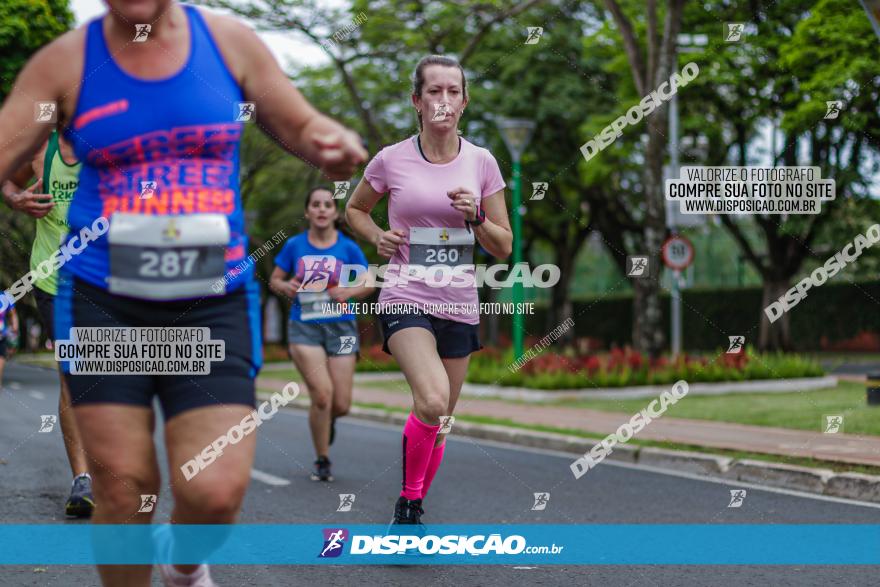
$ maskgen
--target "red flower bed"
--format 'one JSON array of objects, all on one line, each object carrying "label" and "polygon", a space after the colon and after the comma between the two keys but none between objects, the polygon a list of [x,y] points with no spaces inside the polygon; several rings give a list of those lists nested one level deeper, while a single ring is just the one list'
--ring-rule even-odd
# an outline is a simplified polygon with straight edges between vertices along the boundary
[{"label": "red flower bed", "polygon": [[[680,355],[674,362],[666,357],[651,359],[629,347],[613,348],[608,353],[579,355],[572,352],[568,354],[552,353],[544,353],[526,363],[522,368],[523,374],[559,373],[563,372],[576,373],[583,371],[591,374],[601,370],[608,372],[615,372],[623,370],[652,372],[673,367],[706,366],[710,364],[710,360],[702,357],[692,357],[686,354]],[[711,363],[727,368],[743,369],[748,362],[748,355],[744,351],[737,354],[720,354]]]}]

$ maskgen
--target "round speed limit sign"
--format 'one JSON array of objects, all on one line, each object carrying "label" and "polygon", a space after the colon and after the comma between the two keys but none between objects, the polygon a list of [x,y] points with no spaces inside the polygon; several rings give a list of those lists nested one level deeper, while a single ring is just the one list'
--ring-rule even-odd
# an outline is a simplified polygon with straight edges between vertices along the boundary
[{"label": "round speed limit sign", "polygon": [[694,257],[694,248],[691,242],[686,238],[682,236],[672,236],[665,241],[662,247],[662,259],[665,265],[670,268],[676,270],[682,270],[689,266],[693,261]]}]

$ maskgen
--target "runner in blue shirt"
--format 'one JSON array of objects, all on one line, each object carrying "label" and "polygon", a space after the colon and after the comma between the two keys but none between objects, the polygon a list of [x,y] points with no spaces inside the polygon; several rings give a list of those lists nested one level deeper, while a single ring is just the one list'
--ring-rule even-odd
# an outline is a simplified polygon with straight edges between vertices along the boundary
[{"label": "runner in blue shirt", "polygon": [[370,295],[374,288],[363,286],[338,288],[343,264],[367,267],[367,260],[359,246],[338,229],[339,216],[332,190],[322,187],[311,188],[306,199],[305,216],[309,224],[308,230],[289,239],[275,259],[275,268],[270,279],[272,288],[293,300],[288,328],[289,353],[307,385],[311,400],[309,422],[317,458],[310,478],[315,481],[332,481],[329,447],[335,437],[335,420],[350,410],[354,368],[360,341],[354,314],[340,311],[337,305],[351,298],[359,299]]}]

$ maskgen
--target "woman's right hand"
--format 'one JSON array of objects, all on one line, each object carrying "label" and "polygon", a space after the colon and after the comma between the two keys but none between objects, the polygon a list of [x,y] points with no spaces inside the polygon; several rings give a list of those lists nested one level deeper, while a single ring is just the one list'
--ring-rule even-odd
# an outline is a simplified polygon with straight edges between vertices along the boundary
[{"label": "woman's right hand", "polygon": [[288,280],[280,280],[276,281],[276,290],[287,298],[292,299],[295,297],[301,285],[300,281],[294,277]]},{"label": "woman's right hand", "polygon": [[391,229],[378,236],[375,243],[379,254],[386,258],[391,258],[397,251],[400,245],[405,242],[406,232],[402,229]]}]

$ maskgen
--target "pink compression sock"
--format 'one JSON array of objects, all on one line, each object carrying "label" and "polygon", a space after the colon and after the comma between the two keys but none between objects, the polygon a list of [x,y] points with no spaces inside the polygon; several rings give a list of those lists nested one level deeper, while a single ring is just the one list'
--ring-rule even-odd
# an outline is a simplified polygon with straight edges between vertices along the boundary
[{"label": "pink compression sock", "polygon": [[421,421],[411,412],[404,428],[402,441],[403,461],[403,478],[401,496],[411,500],[422,499],[422,490],[435,442],[440,426],[431,426]]},{"label": "pink compression sock", "polygon": [[421,497],[424,499],[438,470],[443,458],[445,449],[445,440],[438,446],[434,446],[430,458],[426,472]]}]

